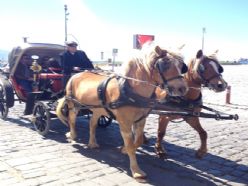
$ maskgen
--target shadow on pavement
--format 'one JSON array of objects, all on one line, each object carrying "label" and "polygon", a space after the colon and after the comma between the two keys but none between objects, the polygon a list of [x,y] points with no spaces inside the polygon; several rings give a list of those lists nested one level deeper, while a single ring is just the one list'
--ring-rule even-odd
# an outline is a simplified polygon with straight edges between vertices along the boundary
[{"label": "shadow on pavement", "polygon": [[[181,164],[187,167],[188,166],[194,169],[197,169],[197,174],[203,175],[204,177],[209,178],[215,181],[220,182],[226,180],[229,182],[234,182],[244,184],[248,184],[248,179],[243,177],[248,174],[248,166],[225,158],[220,156],[208,153],[201,159],[195,158],[196,150],[176,145],[167,142],[163,144],[166,148],[168,156],[168,160],[162,160],[157,157],[159,163],[159,160],[164,167],[162,162],[173,161],[179,164]],[[156,156],[154,150],[154,146],[156,138],[149,138],[149,142],[148,145],[143,145],[143,149],[147,152],[146,153],[151,155]]]},{"label": "shadow on pavement", "polygon": [[[106,128],[102,128],[98,127],[96,132],[96,136],[100,149],[89,149],[87,145],[89,137],[89,131],[88,120],[81,119],[83,120],[78,120],[76,125],[78,138],[77,139],[77,143],[71,145],[78,151],[75,151],[79,153],[86,157],[94,159],[100,162],[109,166],[117,169],[124,174],[128,174],[131,178],[131,173],[129,167],[129,159],[127,155],[123,155],[118,148],[123,144],[123,141],[119,131],[119,127],[115,122],[110,126]],[[213,182],[212,182],[202,175],[195,171],[171,161],[162,161],[154,156],[144,153],[143,152],[142,147],[137,152],[137,156],[138,162],[142,170],[146,172],[148,176],[147,183],[154,185],[191,185],[217,185]],[[56,125],[55,123],[52,128],[50,133],[46,137],[53,140],[63,143],[66,141],[65,133],[68,132],[68,128],[60,124]]]},{"label": "shadow on pavement", "polygon": [[[216,182],[224,184],[226,182],[222,180],[233,181],[233,177],[238,178],[233,182],[247,184],[247,179],[246,181],[237,174],[248,173],[248,165],[243,165],[216,155],[208,154],[201,160],[194,158],[195,150],[168,143],[166,143],[166,148],[170,159],[166,160],[162,160],[156,157],[154,153],[154,148],[155,138],[149,138],[149,145],[143,145],[137,152],[137,157],[140,167],[148,174],[148,183],[154,185],[212,185],[216,185]],[[88,142],[89,136],[88,119],[77,119],[77,125],[76,125],[78,137],[77,139],[77,143],[72,145],[77,151],[79,153],[86,157],[91,158],[115,168],[122,172],[131,176],[131,173],[129,169],[129,160],[127,156],[120,153],[118,149],[123,143],[119,130],[119,126],[115,123],[114,123],[106,128],[97,127],[96,136],[100,149],[89,149],[86,145]],[[67,127],[61,123],[57,119],[52,121],[50,131],[44,138],[44,140],[48,139],[56,141],[60,143],[67,143],[65,133],[69,131]],[[35,130],[31,123],[18,119],[11,119],[10,121],[20,126],[24,126],[33,130]],[[228,174],[234,169],[233,176]]]}]

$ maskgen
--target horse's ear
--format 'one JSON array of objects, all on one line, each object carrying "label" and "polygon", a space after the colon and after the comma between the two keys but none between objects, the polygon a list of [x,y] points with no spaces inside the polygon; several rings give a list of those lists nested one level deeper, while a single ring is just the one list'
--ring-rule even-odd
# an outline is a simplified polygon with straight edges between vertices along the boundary
[{"label": "horse's ear", "polygon": [[209,57],[217,61],[218,61],[217,56],[219,50],[215,50],[213,54],[209,55]]},{"label": "horse's ear", "polygon": [[158,46],[157,45],[154,49],[155,53],[159,56],[161,56],[163,54],[163,50]]},{"label": "horse's ear", "polygon": [[197,60],[198,59],[202,57],[203,57],[203,53],[202,50],[199,50],[196,55]]},{"label": "horse's ear", "polygon": [[184,44],[178,47],[178,49],[179,51],[183,49],[185,46],[185,44]]}]

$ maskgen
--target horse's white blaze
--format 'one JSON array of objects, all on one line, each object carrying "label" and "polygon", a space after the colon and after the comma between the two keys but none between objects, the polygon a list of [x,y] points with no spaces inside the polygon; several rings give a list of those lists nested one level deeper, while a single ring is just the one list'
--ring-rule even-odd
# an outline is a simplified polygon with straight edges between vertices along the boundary
[{"label": "horse's white blaze", "polygon": [[213,61],[210,61],[209,64],[213,66],[213,70],[214,69],[216,73],[219,73],[217,64]]},{"label": "horse's white blaze", "polygon": [[179,66],[180,66],[180,62],[178,61],[176,61],[175,64],[177,70],[180,75],[181,71],[181,70]]}]

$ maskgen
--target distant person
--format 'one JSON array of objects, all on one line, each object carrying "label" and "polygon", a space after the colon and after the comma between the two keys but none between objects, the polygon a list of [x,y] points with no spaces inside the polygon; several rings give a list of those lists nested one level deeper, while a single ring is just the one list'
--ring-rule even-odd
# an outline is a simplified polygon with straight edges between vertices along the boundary
[{"label": "distant person", "polygon": [[94,67],[92,63],[87,56],[84,51],[80,50],[77,50],[78,43],[77,45],[77,43],[73,41],[68,41],[70,42],[66,42],[66,44],[67,50],[63,53],[61,55],[61,65],[63,72],[64,76],[63,81],[63,87],[65,87],[67,82],[71,76],[72,73],[74,68],[77,67],[81,69],[94,69]]},{"label": "distant person", "polygon": [[31,57],[25,54],[24,54],[21,59],[20,62],[17,67],[15,74],[16,80],[18,85],[19,85],[25,90],[26,94],[26,104],[24,112],[24,115],[29,115],[31,114],[33,110],[34,104],[35,99],[33,93],[32,95],[33,85],[33,72],[30,68],[30,67],[32,64],[32,62]]},{"label": "distant person", "polygon": [[17,67],[15,74],[16,80],[18,84],[19,85],[27,92],[32,92],[32,86],[33,76],[33,72],[30,68],[32,61],[29,55],[24,54],[21,58],[20,62]]},{"label": "distant person", "polygon": [[54,59],[56,58],[50,57],[44,60],[43,61],[43,67],[46,68],[51,68],[49,67],[54,68],[61,68],[60,64],[59,64],[58,60]]}]

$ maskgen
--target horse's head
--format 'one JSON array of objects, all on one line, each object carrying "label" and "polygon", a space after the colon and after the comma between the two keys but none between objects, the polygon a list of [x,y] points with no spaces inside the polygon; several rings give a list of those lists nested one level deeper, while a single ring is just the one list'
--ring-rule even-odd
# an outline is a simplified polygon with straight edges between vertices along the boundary
[{"label": "horse's head", "polygon": [[169,95],[174,96],[182,96],[186,94],[188,90],[188,87],[182,76],[183,73],[187,72],[187,67],[183,60],[183,58],[179,55],[175,53],[167,51],[162,49],[158,46],[156,46],[146,57],[146,61],[148,66],[150,70],[151,76],[156,83],[160,85],[167,91]]},{"label": "horse's head", "polygon": [[204,56],[202,50],[199,50],[196,55],[196,57],[193,63],[192,69],[189,70],[193,73],[193,77],[196,81],[201,82],[202,85],[208,87],[208,88],[213,90],[216,92],[220,92],[225,90],[227,86],[227,85],[226,81],[222,78],[222,75],[221,75],[224,70],[217,59],[216,56],[217,51],[213,54],[209,56]]}]

